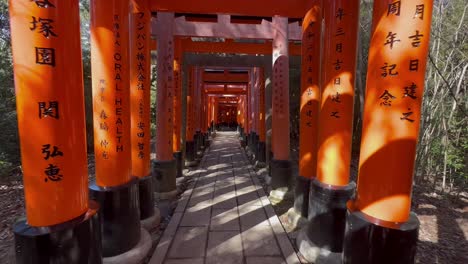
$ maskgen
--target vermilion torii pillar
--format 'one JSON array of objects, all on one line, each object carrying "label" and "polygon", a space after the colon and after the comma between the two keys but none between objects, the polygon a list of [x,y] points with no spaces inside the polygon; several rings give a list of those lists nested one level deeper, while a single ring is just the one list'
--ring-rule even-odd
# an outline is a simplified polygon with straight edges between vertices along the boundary
[{"label": "vermilion torii pillar", "polygon": [[258,68],[252,68],[251,72],[252,76],[251,80],[252,84],[251,88],[252,90],[252,125],[253,129],[252,138],[252,153],[253,151],[252,163],[254,164],[257,162],[258,158],[258,144],[259,140],[258,129],[258,121],[259,115],[258,111],[259,105],[258,101],[260,89],[260,83],[258,79]]},{"label": "vermilion torii pillar", "polygon": [[151,150],[150,139],[151,134],[150,131],[150,69],[151,60],[150,47],[151,43],[150,28],[151,14],[148,0],[132,0],[130,31],[130,94],[131,118],[131,142],[132,176],[139,177],[139,189],[140,219],[143,227],[149,230],[158,225],[160,221],[160,215],[159,210],[154,208],[154,179],[151,170],[150,154]]},{"label": "vermilion torii pillar", "polygon": [[194,88],[195,89],[194,94],[194,105],[195,137],[195,158],[198,162],[202,151],[202,145],[201,122],[201,102],[203,82],[202,74],[204,70],[203,68],[196,68],[195,73],[196,80]]},{"label": "vermilion torii pillar", "polygon": [[253,157],[254,151],[255,130],[254,126],[255,122],[255,111],[254,107],[255,101],[255,91],[254,74],[253,69],[249,70],[249,77],[247,88],[247,100],[248,108],[247,106],[248,111],[247,120],[248,125],[247,146],[247,155],[251,158]]},{"label": "vermilion torii pillar", "polygon": [[[79,1],[42,1],[16,0],[9,3],[14,73],[17,108],[26,208],[26,219],[18,221],[14,226],[15,240],[16,263],[101,263],[99,218],[97,213],[98,205],[94,202],[89,202],[87,185],[88,181],[86,146],[84,96],[80,39]],[[46,20],[47,28],[41,26]]]},{"label": "vermilion torii pillar", "polygon": [[310,6],[302,22],[302,40],[301,83],[300,110],[299,156],[299,174],[296,180],[294,207],[290,209],[288,216],[289,216],[291,223],[300,224],[307,218],[309,207],[309,193],[311,180],[316,177],[317,149],[318,120],[319,116],[321,68],[321,50],[322,4],[322,0],[309,1]]},{"label": "vermilion torii pillar", "polygon": [[265,104],[265,82],[264,69],[259,67],[257,70],[257,80],[259,84],[258,89],[259,96],[258,99],[259,100],[258,107],[258,114],[259,112],[258,121],[258,137],[259,135],[258,144],[258,156],[257,161],[258,159],[257,167],[264,167],[266,162],[266,135]]},{"label": "vermilion torii pillar", "polygon": [[317,162],[317,176],[311,180],[308,217],[309,221],[305,231],[306,236],[303,245],[309,244],[310,249],[306,250],[306,259],[311,262],[316,262],[320,255],[332,258],[340,259],[341,255],[346,215],[346,203],[351,197],[355,188],[355,182],[349,183],[352,138],[353,106],[359,12],[359,0],[333,0],[323,4],[324,32],[320,111],[319,116]]},{"label": "vermilion torii pillar", "polygon": [[289,158],[290,146],[289,88],[289,70],[288,25],[288,18],[276,16],[273,19],[274,34],[273,45],[273,101],[272,128],[274,136],[272,139],[273,158],[270,162],[271,185],[272,189],[270,196],[273,200],[281,201],[288,192],[291,185],[291,166]]},{"label": "vermilion torii pillar", "polygon": [[176,163],[176,177],[182,177],[183,163],[183,155],[181,146],[182,124],[182,59],[183,55],[182,48],[182,40],[179,38],[175,38],[174,41],[174,98],[173,102],[174,106],[173,114],[174,112],[173,127],[173,146],[174,156]]},{"label": "vermilion torii pillar", "polygon": [[410,212],[413,170],[420,122],[426,64],[428,52],[433,0],[403,1],[386,1],[374,1],[373,25],[369,55],[366,92],[357,191],[356,199],[348,203],[347,225],[345,237],[343,259],[344,263],[414,263],[418,236],[419,222],[415,214]]},{"label": "vermilion torii pillar", "polygon": [[157,102],[156,106],[157,110],[156,121],[156,160],[154,165],[156,176],[156,193],[158,198],[163,199],[173,199],[176,194],[176,163],[173,152],[173,138],[174,106],[173,102],[174,98],[174,38],[173,33],[174,13],[158,12],[158,22],[160,26],[158,27],[157,50]]},{"label": "vermilion torii pillar", "polygon": [[191,66],[188,72],[187,98],[186,115],[186,134],[185,157],[185,165],[190,167],[198,165],[196,159],[195,133],[195,97],[196,71],[195,67]]},{"label": "vermilion torii pillar", "polygon": [[130,16],[129,3],[116,0],[110,1],[103,1],[95,0],[90,2],[91,18],[90,26],[91,36],[91,54],[94,124],[94,148],[96,164],[96,183],[90,184],[91,196],[101,204],[102,210],[103,257],[115,257],[125,259],[126,253],[131,253],[140,240],[148,235],[147,231],[140,232],[140,220],[138,178],[132,178],[130,104],[130,84],[129,75],[130,71],[129,48],[129,20]]}]

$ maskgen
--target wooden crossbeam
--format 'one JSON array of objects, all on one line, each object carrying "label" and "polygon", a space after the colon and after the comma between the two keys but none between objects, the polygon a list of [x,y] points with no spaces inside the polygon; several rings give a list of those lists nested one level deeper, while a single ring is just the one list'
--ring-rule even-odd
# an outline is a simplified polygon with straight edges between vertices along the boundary
[{"label": "wooden crossbeam", "polygon": [[208,95],[245,95],[246,93],[247,92],[243,90],[225,91],[213,91],[209,90],[207,91],[203,91]]},{"label": "wooden crossbeam", "polygon": [[[230,39],[266,39],[270,40],[273,39],[273,35],[274,29],[272,23],[266,20],[262,20],[261,24],[243,24],[231,23],[229,15],[218,15],[218,22],[198,22],[188,21],[182,16],[175,19],[174,26],[174,36],[189,37],[223,38]],[[289,24],[289,40],[301,40],[302,38],[301,28],[298,22]],[[157,38],[159,33],[158,26],[158,18],[152,18],[152,35]],[[159,25],[162,26],[169,26],[167,25]]]},{"label": "wooden crossbeam", "polygon": [[204,82],[207,83],[235,83],[233,84],[242,83],[247,83],[249,80],[249,75],[247,74],[243,74],[223,73],[208,73],[204,72],[202,77]]},{"label": "wooden crossbeam", "polygon": [[191,0],[151,0],[151,8],[152,12],[160,12],[158,11],[170,12],[204,14],[229,14],[245,16],[257,16],[270,17],[277,15],[292,18],[302,18],[305,14],[306,10],[307,0],[254,0],[256,1],[248,0],[199,0],[195,1]]},{"label": "wooden crossbeam", "polygon": [[[235,42],[232,40],[227,40],[224,42],[209,42],[193,41],[190,39],[184,39],[182,44],[184,52],[201,53],[229,53],[246,54],[253,55],[257,54],[262,55],[272,54],[272,41],[267,41],[264,43],[243,43]],[[301,45],[290,42],[289,45],[289,51],[292,56],[301,56]]]}]

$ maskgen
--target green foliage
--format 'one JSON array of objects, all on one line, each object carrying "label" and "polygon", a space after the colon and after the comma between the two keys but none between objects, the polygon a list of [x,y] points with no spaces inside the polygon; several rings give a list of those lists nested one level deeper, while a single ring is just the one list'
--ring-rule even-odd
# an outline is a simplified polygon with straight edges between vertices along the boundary
[{"label": "green foliage", "polygon": [[0,127],[3,129],[0,137],[0,176],[3,176],[9,173],[11,168],[19,164],[19,147],[17,129],[17,122],[15,104],[14,87],[11,50],[10,37],[9,22],[8,5],[6,0],[0,0]]},{"label": "green foliage", "polygon": [[423,180],[429,180],[434,182],[436,187],[440,187],[444,190],[455,187],[459,190],[463,190],[468,182],[467,162],[468,144],[468,98],[467,91],[468,47],[467,43],[468,33],[468,4],[463,0],[455,0],[451,1],[434,1],[430,51],[426,76],[425,91],[422,113],[422,119],[417,157],[416,181]]}]

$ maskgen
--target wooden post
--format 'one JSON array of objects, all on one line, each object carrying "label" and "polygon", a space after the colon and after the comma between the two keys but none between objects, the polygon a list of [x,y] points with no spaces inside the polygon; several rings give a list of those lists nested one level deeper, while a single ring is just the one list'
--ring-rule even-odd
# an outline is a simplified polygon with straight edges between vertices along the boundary
[{"label": "wooden post", "polygon": [[293,215],[294,214],[307,219],[309,207],[309,193],[311,180],[316,177],[317,151],[317,139],[319,127],[319,109],[321,94],[320,82],[321,78],[321,44],[322,40],[321,36],[322,30],[322,0],[310,1],[310,6],[304,18],[302,25],[301,85],[300,108],[299,168],[299,174],[296,180],[295,198]]},{"label": "wooden post", "polygon": [[195,72],[195,67],[191,66],[188,72],[188,76],[187,99],[186,114],[187,120],[186,129],[185,162],[185,166],[196,166],[197,164],[195,156],[196,154],[194,138],[195,140],[195,110],[194,103],[196,75]]},{"label": "wooden post", "polygon": [[258,107],[259,116],[258,121],[259,119],[258,130],[259,137],[258,150],[258,163],[259,161],[258,167],[264,167],[266,162],[266,134],[265,101],[265,83],[264,68],[258,68],[257,80],[259,83],[259,102]]},{"label": "wooden post", "polygon": [[158,15],[158,22],[161,26],[158,29],[157,50],[158,54],[157,59],[157,102],[156,106],[157,110],[156,121],[156,161],[154,165],[156,173],[156,193],[159,198],[164,199],[173,199],[176,194],[176,162],[173,155],[173,138],[174,108],[174,42],[173,31],[174,13],[159,12]]},{"label": "wooden post", "polygon": [[173,155],[176,162],[176,177],[182,177],[183,165],[183,155],[181,147],[182,123],[182,60],[183,56],[182,45],[182,40],[179,38],[175,38],[174,41],[174,89],[173,112],[174,116],[173,117]]},{"label": "wooden post", "polygon": [[[89,201],[87,188],[88,180],[84,100],[80,38],[79,5],[78,0],[66,1],[42,1],[17,0],[9,2],[11,32],[18,124],[25,196],[26,220],[21,220],[14,224],[16,263],[29,263],[36,261],[43,263],[56,263],[60,261],[73,264],[88,261],[100,263],[100,232],[94,228],[99,226],[98,205]],[[70,245],[63,249],[62,244]]]},{"label": "wooden post", "polygon": [[[91,56],[94,122],[94,142],[96,183],[90,186],[91,196],[99,202],[103,208],[102,220],[103,248],[103,257],[109,257],[119,255],[131,250],[140,240],[140,214],[138,199],[138,178],[132,178],[132,167],[130,95],[129,24],[130,14],[129,3],[116,0],[106,1],[92,0],[90,4],[91,19],[90,23],[91,39]],[[113,206],[120,203],[119,207]]]},{"label": "wooden post", "polygon": [[290,128],[289,105],[289,59],[288,36],[288,18],[276,16],[273,19],[274,36],[273,41],[273,103],[272,128],[274,136],[272,139],[273,158],[270,163],[270,171],[272,180],[271,184],[272,190],[269,197],[275,200],[282,200],[289,190],[291,183],[291,165],[289,160],[290,144]]},{"label": "wooden post", "polygon": [[[351,155],[351,148],[353,113],[353,105],[359,13],[359,0],[333,0],[323,4],[324,33],[321,89],[311,90],[312,94],[321,91],[318,132],[317,171],[317,178],[311,178],[308,212],[309,223],[297,241],[305,254],[306,259],[311,262],[316,262],[319,255],[313,254],[313,252],[321,252],[320,256],[326,254],[328,259],[341,259],[345,223],[346,203],[353,194],[355,186],[354,182],[349,183],[349,171]],[[312,171],[303,168],[302,172],[315,177]],[[315,146],[310,149],[310,155],[315,155]],[[317,115],[317,108],[310,110]],[[315,95],[313,100],[318,100],[319,95]],[[317,130],[317,123],[311,125]]]},{"label": "wooden post", "polygon": [[[426,65],[429,43],[433,0],[405,1],[386,1],[374,1],[373,25],[369,55],[366,91],[357,193],[355,200],[349,203],[348,224],[344,249],[345,263],[414,263],[419,225],[416,215],[410,212],[413,171],[420,122]],[[356,252],[358,240],[360,244],[360,252]],[[355,229],[362,225],[364,229]]]},{"label": "wooden post", "polygon": [[139,178],[139,189],[140,219],[142,219],[142,223],[148,230],[158,225],[160,221],[159,211],[157,209],[155,214],[153,177],[151,172],[150,153],[151,155],[150,134],[150,76],[151,56],[150,51],[151,39],[150,35],[151,19],[151,14],[148,0],[132,0],[132,4],[130,30],[130,95],[131,117],[131,145],[132,175]]}]

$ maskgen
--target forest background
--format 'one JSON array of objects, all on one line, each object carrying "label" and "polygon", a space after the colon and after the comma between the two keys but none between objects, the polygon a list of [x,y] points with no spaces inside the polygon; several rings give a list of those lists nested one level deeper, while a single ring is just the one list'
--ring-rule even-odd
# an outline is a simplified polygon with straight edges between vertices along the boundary
[{"label": "forest background", "polygon": [[[467,13],[468,3],[464,0],[435,0],[434,4],[431,37],[430,51],[426,76],[420,135],[417,152],[414,180],[415,184],[429,186],[436,192],[442,193],[463,192],[468,181],[468,122],[467,78],[468,58],[468,47],[467,42],[468,32]],[[2,128],[0,138],[0,180],[21,172],[13,74],[8,6],[8,0],[0,0],[0,127]],[[92,141],[91,74],[89,32],[89,0],[80,0],[82,48],[87,121],[88,147],[89,153],[93,152]],[[356,73],[358,101],[364,101],[367,60],[372,15],[372,1],[361,0],[358,66]],[[358,113],[354,121],[355,125],[354,142],[359,147],[362,107],[356,107]],[[292,119],[296,124],[291,127],[291,140],[298,141],[298,111],[291,111]],[[291,87],[292,98],[297,97],[299,87]],[[155,114],[153,102],[152,108],[153,118]],[[291,100],[293,105],[299,103]]]}]

